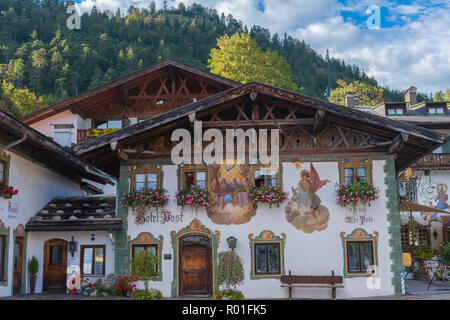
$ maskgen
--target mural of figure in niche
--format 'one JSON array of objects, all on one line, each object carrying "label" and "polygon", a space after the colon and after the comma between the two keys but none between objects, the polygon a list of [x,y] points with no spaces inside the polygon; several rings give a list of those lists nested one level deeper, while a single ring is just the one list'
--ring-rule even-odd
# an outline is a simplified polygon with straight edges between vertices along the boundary
[{"label": "mural of figure in niche", "polygon": [[[441,210],[448,210],[449,207],[448,202],[448,186],[444,183],[437,183],[430,181],[421,185],[419,193],[422,199],[423,204],[427,205],[434,208]],[[429,223],[435,221],[442,222],[442,216],[435,212],[421,212],[420,214],[423,220],[427,221]]]},{"label": "mural of figure in niche", "polygon": [[[329,212],[327,208],[321,204],[321,200],[315,193],[326,184],[330,180],[320,180],[319,175],[311,162],[310,166],[310,170],[302,170],[300,174],[300,180],[296,188],[292,188],[292,196],[285,209],[287,221],[291,223],[295,228],[303,231],[306,233],[311,233],[315,231],[320,231],[326,229],[329,218]],[[297,168],[301,168],[300,164],[296,163]]]},{"label": "mural of figure in niche", "polygon": [[244,164],[224,164],[222,165],[213,165],[210,170],[211,174],[211,192],[215,202],[214,206],[208,210],[208,215],[213,222],[219,224],[242,224],[250,221],[252,217],[256,214],[256,210],[253,206],[248,197],[248,191],[250,188],[250,170],[248,165]]}]

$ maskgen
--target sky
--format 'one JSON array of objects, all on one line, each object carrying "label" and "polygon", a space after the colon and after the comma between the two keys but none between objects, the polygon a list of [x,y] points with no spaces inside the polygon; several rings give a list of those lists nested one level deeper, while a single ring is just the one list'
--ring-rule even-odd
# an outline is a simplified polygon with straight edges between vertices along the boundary
[{"label": "sky", "polygon": [[[219,13],[232,14],[234,18],[241,21],[250,28],[255,24],[269,29],[272,33],[287,34],[304,41],[320,54],[324,56],[327,49],[332,57],[344,59],[346,63],[357,65],[378,81],[380,85],[396,89],[405,90],[413,85],[421,92],[432,93],[450,88],[450,0],[408,0],[397,1],[375,0],[211,0],[167,0],[167,7],[176,6],[181,2],[187,6],[195,2],[207,7],[216,9]],[[108,9],[114,12],[119,8],[124,13],[131,4],[137,7],[148,7],[151,0],[78,0],[82,11],[89,11],[95,5],[101,9]],[[161,8],[164,0],[155,0],[157,8]]]}]

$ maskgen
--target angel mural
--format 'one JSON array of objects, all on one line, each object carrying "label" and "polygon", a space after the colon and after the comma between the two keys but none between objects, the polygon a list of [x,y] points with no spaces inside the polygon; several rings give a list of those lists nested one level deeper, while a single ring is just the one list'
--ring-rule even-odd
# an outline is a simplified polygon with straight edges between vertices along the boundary
[{"label": "angel mural", "polygon": [[[326,229],[329,218],[329,212],[327,208],[321,204],[321,200],[315,193],[324,186],[330,180],[321,180],[317,172],[312,163],[310,165],[310,170],[302,170],[300,174],[300,180],[296,188],[292,188],[292,196],[285,209],[287,221],[291,223],[294,227],[307,233],[311,233],[315,231],[320,231]],[[301,168],[300,164],[296,163],[297,168]]]},{"label": "angel mural", "polygon": [[242,224],[250,221],[252,217],[256,214],[256,210],[253,205],[249,200],[248,195],[248,191],[250,188],[250,170],[248,164],[224,164],[222,165],[214,165],[210,168],[211,176],[211,191],[215,204],[212,208],[208,209],[208,215],[213,222],[219,224]]}]

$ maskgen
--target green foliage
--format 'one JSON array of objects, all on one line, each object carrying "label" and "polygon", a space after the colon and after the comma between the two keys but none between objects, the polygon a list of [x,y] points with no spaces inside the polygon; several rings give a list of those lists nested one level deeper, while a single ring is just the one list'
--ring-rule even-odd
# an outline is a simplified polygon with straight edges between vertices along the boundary
[{"label": "green foliage", "polygon": [[251,39],[250,35],[243,33],[237,33],[231,36],[225,35],[217,40],[218,49],[214,48],[211,50],[208,68],[211,72],[239,82],[244,83],[255,81],[294,91],[297,91],[297,85],[291,80],[291,70],[289,65],[284,58],[280,56],[277,52],[270,50],[264,51],[260,48],[255,40]]},{"label": "green foliage", "polygon": [[242,284],[244,280],[244,271],[242,263],[238,255],[234,251],[230,250],[231,251],[221,252],[219,255],[219,262],[217,268],[217,285],[225,287],[226,289],[234,288],[238,285]]},{"label": "green foliage", "polygon": [[330,91],[329,101],[338,104],[342,105],[346,105],[346,95],[357,95],[359,98],[359,105],[376,105],[382,103],[384,100],[383,95],[384,89],[369,84],[356,81],[348,83],[340,78],[336,83],[341,87],[339,87]]},{"label": "green foliage", "polygon": [[216,298],[227,297],[231,300],[244,300],[245,298],[242,292],[240,291],[229,289],[225,289],[227,290],[219,290],[215,291],[214,296]]},{"label": "green foliage", "polygon": [[447,88],[445,92],[441,91],[436,92],[433,98],[433,101],[436,102],[450,102],[450,88]]},{"label": "green foliage", "polygon": [[440,259],[448,265],[450,265],[450,242],[448,243],[447,243],[441,247],[440,256],[439,254]]},{"label": "green foliage", "polygon": [[162,292],[154,288],[151,288],[147,290],[145,289],[138,289],[136,290],[132,293],[132,297],[136,300],[163,300],[163,297]]},{"label": "green foliage", "polygon": [[[141,68],[168,58],[173,58],[205,70],[211,48],[216,46],[217,38],[242,32],[251,36],[267,59],[263,64],[267,68],[268,61],[276,62],[275,76],[292,74],[292,82],[277,84],[290,89],[293,82],[301,92],[316,97],[323,98],[327,87],[327,65],[332,71],[332,86],[338,78],[349,82],[356,80],[373,85],[378,84],[355,65],[346,64],[341,60],[328,57],[323,58],[303,42],[286,35],[282,38],[277,34],[272,34],[265,28],[254,26],[247,32],[247,27],[232,17],[218,14],[216,10],[206,8],[196,4],[163,10],[156,10],[155,4],[150,3],[148,8],[131,7],[124,16],[118,11],[109,16],[96,8],[81,17],[81,30],[69,30],[66,25],[66,19],[70,16],[66,12],[70,2],[60,1],[2,0],[0,4],[0,31],[2,41],[0,45],[0,81],[6,80],[18,89],[29,88],[38,98],[42,97],[47,105],[83,92]],[[25,108],[19,112],[14,112],[16,105],[6,107],[1,103],[3,110],[19,116],[32,112],[39,107]]]},{"label": "green foliage", "polygon": [[145,250],[140,252],[138,256],[132,259],[131,274],[132,277],[138,278],[144,282],[145,289],[148,290],[148,284],[150,280],[158,275],[157,267],[158,268],[157,264],[158,258],[149,250]]},{"label": "green foliage", "polygon": [[36,257],[33,255],[31,259],[28,263],[28,273],[31,275],[36,275],[39,269],[39,263]]},{"label": "green foliage", "polygon": [[212,197],[209,191],[205,190],[195,187],[191,188],[191,190],[185,189],[177,191],[176,196],[178,206],[196,208],[200,207],[209,208],[214,204]]},{"label": "green foliage", "polygon": [[422,246],[415,246],[412,251],[412,256],[416,259],[422,260],[426,260],[431,259],[434,255],[434,251],[430,246],[426,245]]}]

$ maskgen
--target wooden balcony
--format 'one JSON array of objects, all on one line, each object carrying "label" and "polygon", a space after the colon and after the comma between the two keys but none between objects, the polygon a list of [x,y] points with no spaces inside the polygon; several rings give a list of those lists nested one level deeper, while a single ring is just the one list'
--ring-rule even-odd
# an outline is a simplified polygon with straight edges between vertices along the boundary
[{"label": "wooden balcony", "polygon": [[415,169],[432,170],[441,170],[450,169],[450,153],[431,153],[422,158],[411,166],[411,167]]},{"label": "wooden balcony", "polygon": [[119,129],[78,129],[77,132],[77,144],[79,144],[85,142],[90,139],[107,134],[108,134],[117,130]]}]

